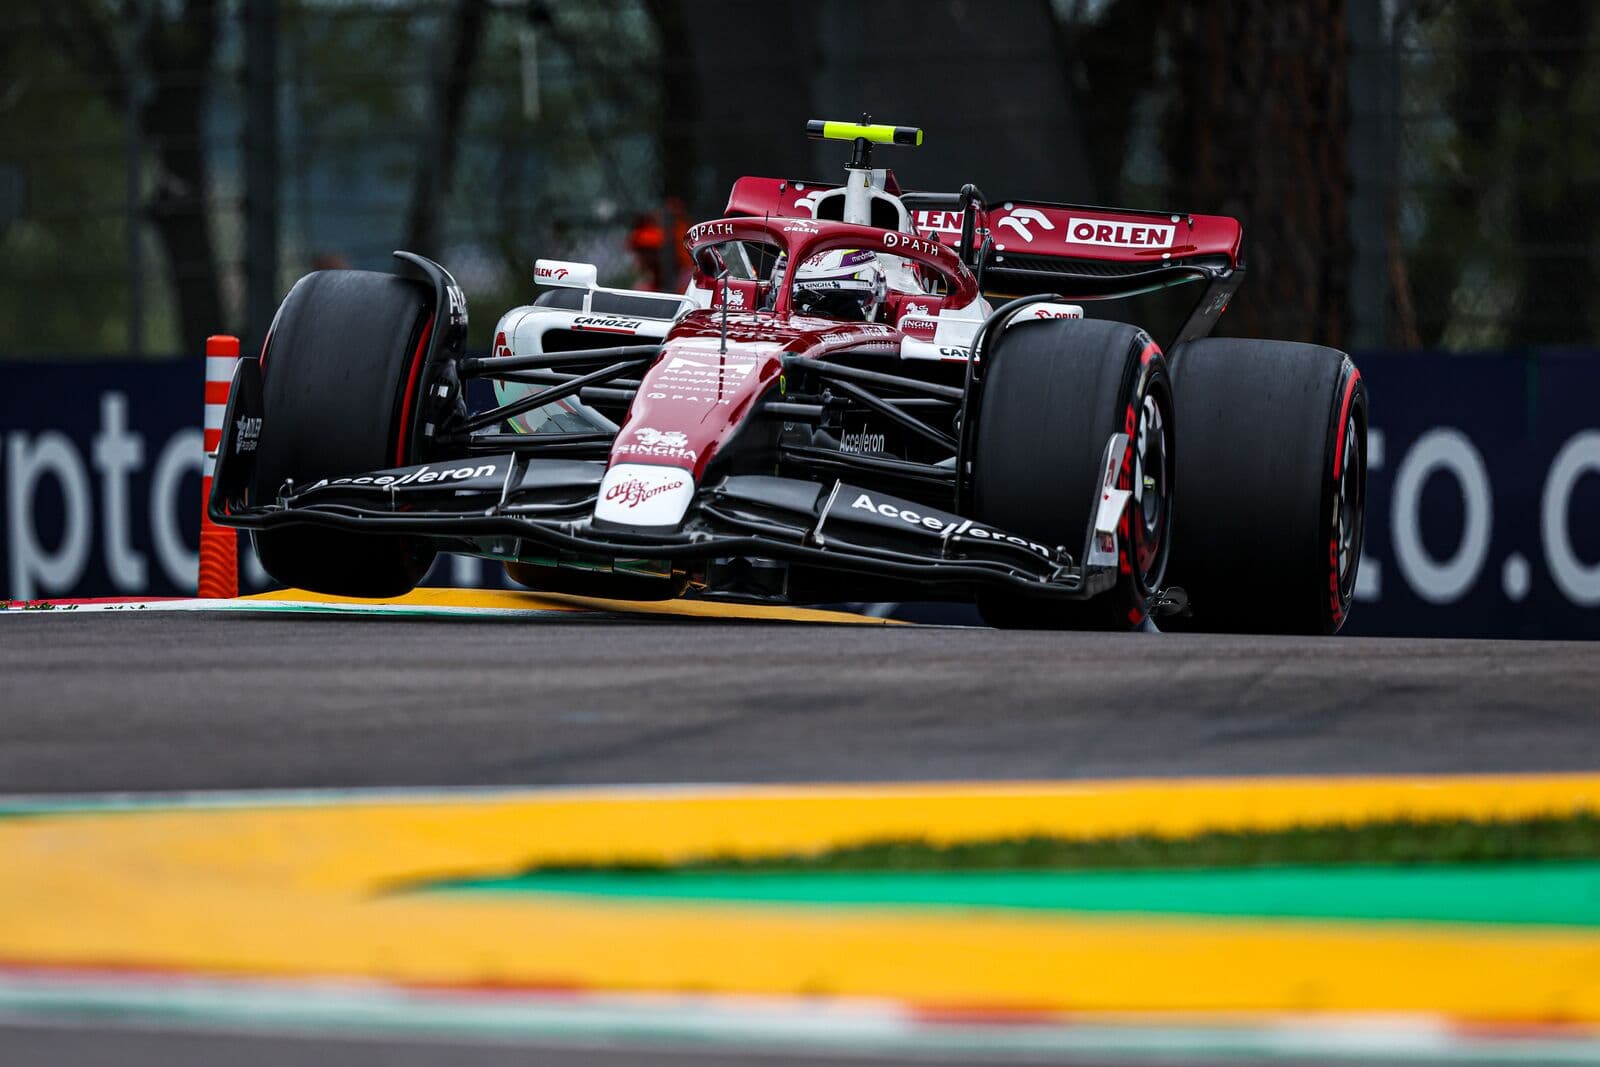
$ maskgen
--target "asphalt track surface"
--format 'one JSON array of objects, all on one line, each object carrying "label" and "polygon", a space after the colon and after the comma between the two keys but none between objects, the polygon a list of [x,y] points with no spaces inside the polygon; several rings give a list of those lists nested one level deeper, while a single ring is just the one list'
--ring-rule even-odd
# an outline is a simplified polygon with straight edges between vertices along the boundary
[{"label": "asphalt track surface", "polygon": [[[15,1056],[3,1062],[32,1067],[171,1067],[175,1065],[226,1065],[230,1067],[420,1067],[546,1067],[636,1067],[824,1067],[966,1067],[967,1060],[838,1055],[810,1056],[780,1051],[756,1053],[639,1047],[621,1048],[573,1045],[532,1049],[525,1045],[423,1039],[406,1041],[351,1035],[290,1036],[274,1034],[177,1031],[110,1026],[61,1028],[0,1020],[0,1049]],[[1060,1056],[1010,1056],[982,1061],[1018,1064],[1062,1063]],[[1117,1067],[1128,1067],[1130,1062],[1174,1066],[1170,1055],[1150,1059],[1114,1061]],[[1188,1060],[1182,1067],[1225,1067],[1226,1061]],[[1103,1061],[1074,1058],[1073,1067],[1097,1067]],[[1295,1067],[1333,1067],[1300,1060]]]},{"label": "asphalt track surface", "polygon": [[[1561,643],[1006,633],[975,629],[575,620],[439,621],[345,616],[48,612],[0,620],[0,793],[386,786],[473,786],[601,783],[1046,778],[1260,774],[1592,770],[1600,765],[1600,653],[1593,644]],[[762,1053],[487,1045],[285,1033],[238,1035],[0,1024],[0,1062],[47,1065],[266,1064],[558,1064],[568,1067],[881,1064],[913,1061]]]},{"label": "asphalt track surface", "polygon": [[0,793],[380,786],[469,786],[667,782],[991,779],[1266,774],[1592,770],[1600,765],[1600,649],[1584,643],[1007,633],[979,629],[575,620],[435,621],[337,616],[54,612],[0,620]]}]

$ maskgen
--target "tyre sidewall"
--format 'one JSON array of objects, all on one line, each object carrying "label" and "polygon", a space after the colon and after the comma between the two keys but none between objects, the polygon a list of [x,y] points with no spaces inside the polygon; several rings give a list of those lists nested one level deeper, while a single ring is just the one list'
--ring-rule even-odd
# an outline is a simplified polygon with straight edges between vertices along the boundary
[{"label": "tyre sidewall", "polygon": [[[432,320],[431,296],[425,286],[396,276],[362,271],[323,271],[302,277],[282,303],[262,354],[263,422],[250,500],[258,504],[272,504],[287,483],[303,487],[314,479],[356,474],[403,465],[415,456],[416,441],[409,432]],[[252,539],[259,560],[270,575],[285,585],[356,597],[389,597],[409,591],[425,576],[437,554],[430,542],[414,537],[362,533],[308,524],[257,531]]]},{"label": "tyre sidewall", "polygon": [[[1113,433],[1129,434],[1116,485],[1133,490],[1135,446],[1145,397],[1154,395],[1165,419],[1168,498],[1159,528],[1163,531],[1153,583],[1170,548],[1176,468],[1175,413],[1170,380],[1160,348],[1140,329],[1126,324],[1094,320],[1040,320],[1011,325],[995,343],[980,403],[972,479],[974,516],[1001,529],[1065,548],[1077,559],[1086,550],[1099,500],[1106,446]],[[1137,564],[1143,540],[1143,524],[1133,514],[1137,502],[1130,500],[1118,527],[1118,577],[1113,589],[1085,602],[1031,597],[1021,593],[985,591],[979,597],[980,611],[995,625],[1041,628],[1128,629],[1144,622],[1150,588]],[[1040,486],[1056,490],[1041,498]]]}]

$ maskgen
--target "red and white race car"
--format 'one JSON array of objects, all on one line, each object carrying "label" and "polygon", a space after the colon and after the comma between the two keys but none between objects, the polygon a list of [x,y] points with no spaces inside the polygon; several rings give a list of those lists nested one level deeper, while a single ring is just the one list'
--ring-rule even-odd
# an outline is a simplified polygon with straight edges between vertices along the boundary
[{"label": "red and white race car", "polygon": [[[688,230],[695,276],[682,296],[602,288],[592,264],[539,260],[540,296],[500,318],[491,355],[466,354],[467,301],[443,266],[402,252],[403,274],[324,270],[302,278],[284,300],[260,358],[240,361],[208,510],[215,522],[250,529],[263,566],[285,584],[360,597],[396,596],[419,582],[440,550],[502,559],[515,580],[536,589],[639,599],[692,595],[798,602],[972,600],[996,626],[1130,628],[1156,614],[1162,628],[1331,633],[1348,614],[1361,547],[1366,461],[1366,398],[1358,371],[1343,352],[1291,342],[1205,338],[1241,281],[1240,224],[1231,218],[987,198],[970,184],[957,193],[907,192],[871,159],[874,144],[920,144],[914,128],[813,121],[809,134],[852,142],[843,185],[765,178],[739,179],[723,216]],[[1196,295],[1183,323],[1160,345],[1143,328],[1104,316],[1113,301],[1184,286]],[[469,380],[492,380],[496,403],[471,410]]]}]

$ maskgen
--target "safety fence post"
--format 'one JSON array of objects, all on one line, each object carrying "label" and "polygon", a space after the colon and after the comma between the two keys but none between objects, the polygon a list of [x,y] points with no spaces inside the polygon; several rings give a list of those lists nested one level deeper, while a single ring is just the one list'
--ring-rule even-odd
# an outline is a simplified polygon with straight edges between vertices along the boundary
[{"label": "safety fence post", "polygon": [[226,335],[212,335],[206,341],[204,403],[204,444],[207,460],[203,469],[199,555],[198,597],[203,598],[235,598],[238,594],[237,534],[234,529],[215,525],[206,513],[231,384],[240,351],[240,339]]}]

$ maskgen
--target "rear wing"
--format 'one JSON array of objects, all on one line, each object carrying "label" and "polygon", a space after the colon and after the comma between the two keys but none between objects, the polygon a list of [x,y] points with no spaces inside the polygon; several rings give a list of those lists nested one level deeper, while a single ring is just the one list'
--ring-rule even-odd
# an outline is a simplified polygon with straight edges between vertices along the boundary
[{"label": "rear wing", "polygon": [[[983,236],[993,243],[984,265],[997,286],[1024,293],[1035,287],[1032,279],[1046,279],[1051,291],[1065,283],[1076,288],[1065,295],[1083,297],[1126,295],[1178,279],[1165,276],[1197,266],[1217,270],[1236,270],[1242,230],[1237,220],[1225,217],[1029,201],[1006,201],[990,209],[976,204],[974,257],[982,253]],[[917,226],[959,238],[962,220],[947,209],[923,208],[924,193],[905,196]]]},{"label": "rear wing", "polygon": [[1053,293],[1073,302],[1128,298],[1188,282],[1198,285],[1198,299],[1173,338],[1162,338],[1168,348],[1209,333],[1244,277],[1239,257],[1243,227],[1232,217],[1011,199],[989,207],[976,187],[968,186],[959,194],[911,192],[902,196],[918,229],[956,243],[964,261],[979,275],[984,294],[1000,298]]},{"label": "rear wing", "polygon": [[[898,192],[917,232],[954,247],[979,280],[983,292],[996,299],[1053,292],[1072,302],[1127,298],[1184,283],[1196,283],[1200,294],[1193,311],[1167,346],[1208,334],[1244,277],[1239,257],[1243,227],[1231,217],[1026,200],[1004,200],[989,206],[979,189],[967,185],[960,193]],[[725,214],[810,217],[809,197],[836,185],[748,176],[735,182]]]}]

